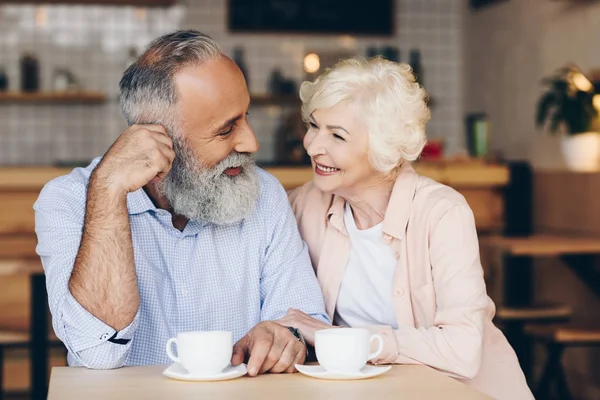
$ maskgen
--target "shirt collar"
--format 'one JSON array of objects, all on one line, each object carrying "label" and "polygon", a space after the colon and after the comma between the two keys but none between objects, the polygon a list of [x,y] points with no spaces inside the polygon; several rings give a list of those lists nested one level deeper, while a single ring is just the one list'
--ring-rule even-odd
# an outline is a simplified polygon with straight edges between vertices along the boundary
[{"label": "shirt collar", "polygon": [[[401,168],[398,176],[394,184],[384,218],[382,230],[384,234],[390,235],[398,239],[403,239],[411,212],[412,204],[417,186],[418,176],[411,165],[406,162]],[[345,234],[347,234],[344,222],[344,211],[345,201],[341,196],[334,195],[329,209],[326,216],[334,227]]]},{"label": "shirt collar", "polygon": [[158,210],[142,187],[136,191],[132,192],[127,195],[127,205],[129,215],[140,214],[152,210]]},{"label": "shirt collar", "polygon": [[[141,188],[136,191],[132,192],[127,195],[127,206],[129,215],[141,214],[148,211],[163,212],[167,212],[166,210],[162,210],[156,207],[143,188]],[[198,220],[189,220],[187,225],[184,230],[185,234],[196,234],[202,227],[206,226],[210,222]]]}]

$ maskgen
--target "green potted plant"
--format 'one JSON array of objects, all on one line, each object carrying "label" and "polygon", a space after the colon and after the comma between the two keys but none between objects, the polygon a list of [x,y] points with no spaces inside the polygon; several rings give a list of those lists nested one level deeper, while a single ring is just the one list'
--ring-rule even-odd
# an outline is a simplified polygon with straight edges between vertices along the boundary
[{"label": "green potted plant", "polygon": [[563,133],[561,146],[564,160],[569,169],[577,171],[596,171],[600,166],[600,135],[598,127],[598,114],[600,107],[600,87],[595,87],[575,66],[568,66],[558,70],[554,76],[544,79],[543,82],[547,89],[538,101],[536,122],[539,129],[547,127],[551,134],[555,134],[560,131]]}]

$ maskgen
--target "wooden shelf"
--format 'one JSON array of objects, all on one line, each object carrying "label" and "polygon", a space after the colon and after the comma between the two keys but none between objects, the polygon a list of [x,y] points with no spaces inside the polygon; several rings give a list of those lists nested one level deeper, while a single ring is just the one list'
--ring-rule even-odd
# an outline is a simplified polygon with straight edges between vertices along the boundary
[{"label": "wooden shelf", "polygon": [[16,3],[23,4],[21,3],[32,4],[62,4],[85,5],[107,5],[130,6],[151,7],[170,6],[176,4],[177,0],[5,0],[1,3]]},{"label": "wooden shelf", "polygon": [[514,256],[555,256],[583,254],[595,254],[600,253],[600,238],[563,235],[538,234],[525,237],[511,237],[493,236],[480,238],[480,246],[496,249],[500,250]]},{"label": "wooden shelf", "polygon": [[265,94],[259,95],[251,95],[251,99],[252,105],[269,106],[300,106],[301,104],[300,98],[297,94],[291,95],[282,95],[284,96]]},{"label": "wooden shelf", "polygon": [[[252,105],[269,106],[300,106],[301,102],[298,94],[287,95],[256,94],[258,95],[251,95]],[[429,107],[434,107],[434,100],[431,98],[429,98],[427,103]]]},{"label": "wooden shelf", "polygon": [[108,98],[105,94],[98,92],[34,92],[30,93],[14,92],[0,92],[0,103],[61,103],[84,104],[92,104],[105,102]]}]

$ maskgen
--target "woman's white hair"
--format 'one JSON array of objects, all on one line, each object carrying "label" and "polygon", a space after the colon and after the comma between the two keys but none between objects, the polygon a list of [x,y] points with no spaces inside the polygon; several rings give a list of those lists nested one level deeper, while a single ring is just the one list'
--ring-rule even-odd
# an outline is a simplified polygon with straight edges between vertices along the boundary
[{"label": "woman's white hair", "polygon": [[368,128],[369,142],[369,159],[375,169],[387,174],[400,166],[403,160],[413,161],[418,158],[426,142],[425,127],[431,115],[426,103],[427,93],[416,81],[409,64],[392,62],[378,57],[367,60],[363,58],[353,58],[340,61],[321,75],[313,82],[303,82],[300,88],[300,97],[302,101],[302,118],[307,123],[311,115],[316,109],[329,109],[342,102],[348,102],[358,106]]}]

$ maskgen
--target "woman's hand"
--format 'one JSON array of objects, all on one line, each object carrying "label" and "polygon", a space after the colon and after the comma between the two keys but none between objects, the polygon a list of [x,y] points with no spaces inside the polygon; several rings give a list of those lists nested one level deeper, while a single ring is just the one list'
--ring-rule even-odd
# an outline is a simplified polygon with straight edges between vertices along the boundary
[{"label": "woman's hand", "polygon": [[334,326],[311,317],[305,313],[299,310],[290,308],[284,317],[277,321],[280,324],[286,326],[290,326],[300,330],[308,345],[314,346],[314,339],[316,331],[324,329],[335,328]]}]

